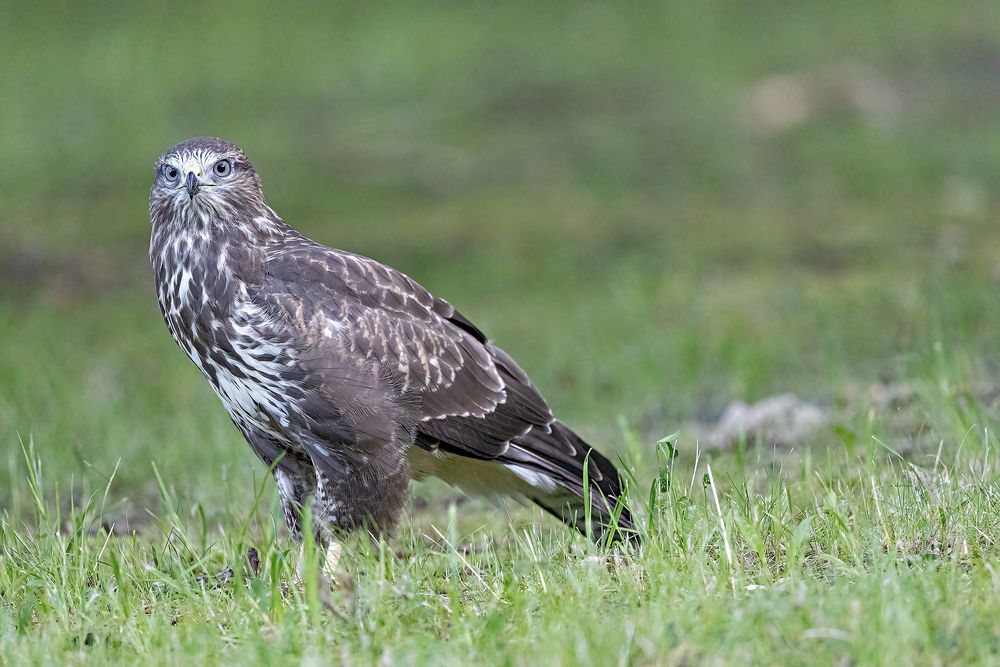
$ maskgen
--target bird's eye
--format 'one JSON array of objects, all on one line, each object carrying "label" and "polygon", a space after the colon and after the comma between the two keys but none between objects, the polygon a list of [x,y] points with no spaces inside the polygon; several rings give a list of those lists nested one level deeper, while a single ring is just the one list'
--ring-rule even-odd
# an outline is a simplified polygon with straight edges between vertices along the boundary
[{"label": "bird's eye", "polygon": [[165,178],[169,181],[176,181],[179,176],[179,170],[175,166],[167,165],[163,168],[162,172]]},{"label": "bird's eye", "polygon": [[226,159],[224,159],[215,163],[213,170],[216,175],[220,177],[226,177],[231,173],[232,169],[232,165],[230,161]]}]

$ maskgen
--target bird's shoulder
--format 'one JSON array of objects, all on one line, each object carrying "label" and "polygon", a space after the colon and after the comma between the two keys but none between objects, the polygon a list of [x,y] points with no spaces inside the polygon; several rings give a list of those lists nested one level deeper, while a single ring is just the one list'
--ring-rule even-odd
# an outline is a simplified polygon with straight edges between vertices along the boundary
[{"label": "bird's shoulder", "polygon": [[302,350],[301,359],[340,357],[357,361],[371,361],[398,374],[407,390],[438,394],[458,383],[480,395],[480,408],[485,409],[504,399],[504,385],[485,335],[444,300],[436,297],[408,276],[374,259],[304,241],[287,243],[264,254],[264,279],[248,288],[248,302],[261,321],[269,322],[276,335],[285,336]]}]

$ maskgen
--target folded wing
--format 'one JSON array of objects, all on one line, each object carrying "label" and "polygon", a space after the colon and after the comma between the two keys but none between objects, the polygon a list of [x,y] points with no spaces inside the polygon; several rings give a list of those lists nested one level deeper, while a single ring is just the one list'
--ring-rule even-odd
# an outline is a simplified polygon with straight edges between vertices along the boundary
[{"label": "folded wing", "polygon": [[[618,472],[609,461],[556,419],[526,374],[506,352],[488,342],[484,334],[446,302],[433,296],[409,277],[371,259],[327,248],[303,239],[281,246],[266,257],[264,282],[254,297],[269,316],[291,323],[298,332],[299,362],[303,370],[334,384],[343,380],[322,373],[324,367],[358,364],[399,392],[400,404],[414,407],[414,443],[440,462],[434,473],[462,485],[460,474],[441,469],[453,461],[458,472],[463,457],[503,466],[502,472],[516,480],[518,492],[584,532],[584,498],[589,496],[597,531],[606,524],[622,491]],[[617,525],[630,529],[632,520],[624,509]],[[584,489],[584,466],[588,464],[589,489]]]}]

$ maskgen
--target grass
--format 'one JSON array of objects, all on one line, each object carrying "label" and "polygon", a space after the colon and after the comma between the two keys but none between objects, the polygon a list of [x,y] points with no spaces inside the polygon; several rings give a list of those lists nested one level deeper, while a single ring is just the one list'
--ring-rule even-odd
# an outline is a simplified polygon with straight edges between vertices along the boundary
[{"label": "grass", "polygon": [[[786,455],[777,460],[764,447],[748,447],[739,463],[729,455],[691,463],[660,450],[661,474],[650,488],[642,551],[610,555],[546,523],[506,523],[486,514],[472,523],[453,509],[406,524],[392,545],[350,544],[346,553],[356,591],[328,590],[329,582],[294,584],[298,552],[282,536],[273,512],[230,504],[217,521],[207,521],[205,509],[161,485],[161,503],[142,535],[119,536],[102,513],[112,497],[113,480],[61,516],[54,508],[60,503],[44,497],[44,464],[29,446],[27,487],[37,506],[22,517],[8,515],[0,525],[3,647],[6,658],[39,664],[76,660],[114,661],[151,657],[159,662],[222,661],[284,662],[338,659],[351,663],[520,664],[542,657],[553,664],[635,664],[715,661],[726,663],[838,662],[847,659],[871,665],[931,662],[989,662],[999,648],[995,632],[997,532],[996,442],[979,428],[940,448],[956,455],[911,463],[891,451],[875,419],[852,457],[844,450]],[[259,555],[259,569],[247,560],[251,546]],[[259,486],[257,497],[269,504],[270,490]]]},{"label": "grass", "polygon": [[[575,4],[298,6],[275,13],[263,3],[233,8],[191,3],[106,8],[11,2],[0,7],[0,62],[4,62],[0,138],[0,664],[258,662],[589,664],[996,663],[997,372],[1000,131],[995,65],[1000,53],[996,3],[967,4],[962,10],[920,2],[810,6],[661,3],[619,7]],[[492,507],[434,484],[421,484],[399,535],[385,545],[348,544],[345,558],[356,592],[293,581],[300,555],[283,530],[273,487],[202,380],[171,343],[155,306],[146,259],[146,200],[154,156],[183,137],[217,133],[242,143],[259,169],[272,207],[313,238],[388,261],[449,300],[520,360],[563,419],[631,467],[647,533],[643,550],[612,557],[532,510]],[[698,436],[732,399],[750,400],[790,390],[827,408],[833,421],[784,450],[753,440],[710,450]],[[778,74],[806,99],[806,114],[788,126],[758,104]],[[905,402],[879,402],[871,387],[910,387]],[[676,431],[676,459],[655,442]]]}]

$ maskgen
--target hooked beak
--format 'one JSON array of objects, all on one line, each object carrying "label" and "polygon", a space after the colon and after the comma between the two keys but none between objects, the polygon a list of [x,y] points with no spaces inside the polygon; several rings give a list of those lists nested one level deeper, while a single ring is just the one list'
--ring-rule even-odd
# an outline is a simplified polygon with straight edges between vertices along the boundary
[{"label": "hooked beak", "polygon": [[190,198],[193,198],[200,188],[200,184],[198,176],[193,170],[187,173],[185,182],[185,186]]}]

